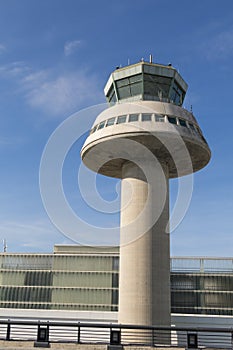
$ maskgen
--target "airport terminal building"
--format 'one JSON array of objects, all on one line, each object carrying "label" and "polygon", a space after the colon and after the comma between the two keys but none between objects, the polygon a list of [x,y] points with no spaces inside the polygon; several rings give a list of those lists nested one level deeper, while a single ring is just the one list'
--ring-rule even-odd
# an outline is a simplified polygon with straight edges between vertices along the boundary
[{"label": "airport terminal building", "polygon": [[[118,307],[119,261],[119,247],[89,247],[73,245],[55,245],[53,254],[32,254],[0,253],[0,309],[11,309],[52,310],[113,312],[117,315]],[[233,316],[233,258],[198,258],[172,257],[171,262],[171,314],[190,315]]]}]

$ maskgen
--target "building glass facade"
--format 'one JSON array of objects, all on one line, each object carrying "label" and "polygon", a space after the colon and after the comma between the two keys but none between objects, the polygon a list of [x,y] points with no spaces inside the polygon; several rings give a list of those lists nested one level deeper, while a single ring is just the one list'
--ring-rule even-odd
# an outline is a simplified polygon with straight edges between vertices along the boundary
[{"label": "building glass facade", "polygon": [[[67,310],[118,311],[119,260],[119,251],[117,247],[107,248],[72,246],[55,246],[53,254],[14,254],[4,253],[0,254],[0,308]],[[209,258],[171,258],[171,309],[172,313],[192,314],[233,315],[233,259]]]},{"label": "building glass facade", "polygon": [[59,310],[82,310],[117,311],[118,299],[118,250],[101,248],[97,249],[82,247],[62,247],[56,246],[54,254],[10,254],[4,253],[0,255],[0,308],[54,309]]},{"label": "building glass facade", "polygon": [[233,258],[171,258],[171,299],[172,313],[195,314],[218,315],[233,315]]}]

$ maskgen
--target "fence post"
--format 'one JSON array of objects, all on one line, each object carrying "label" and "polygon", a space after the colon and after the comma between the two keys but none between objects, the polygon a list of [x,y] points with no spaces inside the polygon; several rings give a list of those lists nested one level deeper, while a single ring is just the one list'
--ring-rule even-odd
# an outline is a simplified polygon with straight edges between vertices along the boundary
[{"label": "fence post", "polygon": [[190,350],[191,348],[193,349],[197,349],[198,347],[198,337],[197,333],[187,333],[187,346]]},{"label": "fence post", "polygon": [[37,340],[38,341],[34,342],[34,347],[39,347],[48,348],[50,347],[49,340],[49,324],[46,325],[48,326],[43,326],[39,324],[38,325]]},{"label": "fence post", "polygon": [[11,326],[10,321],[8,318],[7,331],[6,336],[6,340],[9,341],[10,340],[10,336]]},{"label": "fence post", "polygon": [[110,345],[121,345],[121,331],[119,330],[117,330],[110,328]]},{"label": "fence post", "polygon": [[152,347],[156,346],[155,345],[155,330],[153,327],[152,334]]},{"label": "fence post", "polygon": [[80,322],[78,322],[78,336],[77,343],[79,344],[82,342],[80,341],[81,335]]}]

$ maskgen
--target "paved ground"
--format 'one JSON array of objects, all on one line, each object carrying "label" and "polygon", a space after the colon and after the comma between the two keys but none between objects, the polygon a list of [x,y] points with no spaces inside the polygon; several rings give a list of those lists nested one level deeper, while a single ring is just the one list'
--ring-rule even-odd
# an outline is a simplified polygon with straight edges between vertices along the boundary
[{"label": "paved ground", "polygon": [[[34,342],[30,341],[24,341],[26,342],[18,341],[0,341],[0,350],[29,350],[37,350],[46,349],[43,347],[34,347]],[[77,344],[51,343],[50,345],[50,349],[52,349],[63,350],[61,349],[68,350],[107,350],[107,345],[91,345],[85,344],[83,345]]]},{"label": "paved ground", "polygon": [[[135,346],[126,346],[122,348],[119,346],[98,345],[96,344],[91,345],[89,344],[82,344],[66,343],[68,344],[60,343],[51,343],[50,345],[50,349],[55,350],[156,350],[185,350],[185,348],[171,347],[172,348],[166,347],[164,348],[160,347],[156,347],[156,348],[148,346],[149,347]],[[46,349],[43,347],[34,347],[34,342],[30,341],[0,341],[0,350],[38,350]],[[205,348],[205,350],[227,350],[225,349],[217,349]]]},{"label": "paved ground", "polygon": [[[50,345],[50,349],[57,350],[108,350],[108,346],[106,345],[97,345],[81,344],[83,345],[77,344],[61,344],[51,343]],[[30,342],[10,341],[0,341],[0,350],[37,350],[35,349],[41,350],[46,348],[40,347],[34,347],[34,342]],[[128,346],[123,349],[130,350],[154,350],[155,348],[151,347],[132,347]],[[171,348],[165,347],[167,348],[156,348],[156,349],[157,350],[184,350],[184,348]],[[119,350],[122,348],[115,346],[109,347],[109,350]]]},{"label": "paved ground", "polygon": [[[43,347],[34,347],[34,342],[30,342],[10,341],[0,341],[0,350],[27,350],[46,349]],[[107,350],[107,345],[92,345],[68,344],[61,344],[51,343],[50,345],[50,349],[52,349],[63,350],[61,349],[68,350]]]}]

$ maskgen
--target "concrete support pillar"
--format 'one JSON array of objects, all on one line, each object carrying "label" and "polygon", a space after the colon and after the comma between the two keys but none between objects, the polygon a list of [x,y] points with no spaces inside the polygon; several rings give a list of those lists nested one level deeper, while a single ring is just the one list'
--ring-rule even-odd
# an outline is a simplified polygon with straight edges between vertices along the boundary
[{"label": "concrete support pillar", "polygon": [[[119,323],[124,324],[170,326],[170,249],[168,228],[169,216],[169,197],[168,178],[166,172],[166,167],[162,167],[158,164],[148,162],[144,160],[141,170],[136,164],[129,162],[124,165],[122,170],[121,205],[121,235],[120,258],[119,306]],[[149,179],[146,174],[150,174]]]}]

